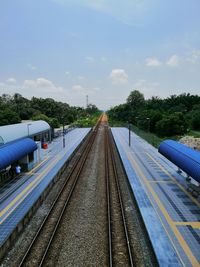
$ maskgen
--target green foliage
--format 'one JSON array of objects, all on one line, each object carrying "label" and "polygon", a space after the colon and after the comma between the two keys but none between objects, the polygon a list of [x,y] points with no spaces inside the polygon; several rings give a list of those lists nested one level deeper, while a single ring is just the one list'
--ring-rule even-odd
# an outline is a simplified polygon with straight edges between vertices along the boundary
[{"label": "green foliage", "polygon": [[33,121],[42,120],[46,121],[47,123],[49,118],[45,115],[43,114],[38,114],[40,115],[37,115],[33,117],[32,118]]},{"label": "green foliage", "polygon": [[0,125],[12,124],[13,123],[21,122],[21,120],[28,120],[33,118],[35,120],[44,120],[48,122],[53,128],[60,127],[61,124],[69,124],[73,123],[77,119],[85,118],[89,115],[92,115],[100,111],[98,109],[95,105],[90,104],[86,109],[79,107],[71,107],[66,103],[56,101],[51,98],[46,98],[46,99],[34,97],[30,100],[26,99],[21,95],[16,93],[12,96],[7,94],[3,94],[0,98],[0,108],[1,112],[0,119]]},{"label": "green foliage", "polygon": [[94,105],[93,104],[89,104],[86,109],[86,112],[89,114],[96,114],[94,113],[98,112],[98,108]]},{"label": "green foliage", "polygon": [[72,124],[75,125],[79,127],[91,127],[96,126],[94,125],[98,122],[97,121],[99,118],[101,111],[100,113],[99,111],[91,115],[87,115],[87,117],[81,118],[77,120]]},{"label": "green foliage", "polygon": [[191,130],[186,134],[189,135],[190,135],[194,137],[195,138],[200,138],[200,131],[197,131]]},{"label": "green foliage", "polygon": [[127,99],[127,104],[133,108],[131,109],[134,109],[135,110],[139,108],[145,104],[144,95],[137,90],[135,90],[131,92]]},{"label": "green foliage", "polygon": [[71,110],[69,105],[65,103],[55,101],[54,99],[48,98],[45,99],[33,97],[31,100],[31,107],[40,111],[40,112],[48,117],[53,118],[57,118],[57,119],[61,125],[63,122],[64,121],[66,125],[67,124],[74,120],[73,111]]},{"label": "green foliage", "polygon": [[41,120],[45,121],[53,128],[58,128],[60,127],[60,123],[59,122],[56,118],[52,118],[48,117],[47,116],[43,114],[38,114],[40,115],[37,115],[33,117],[32,116],[32,120],[36,121],[37,120]]},{"label": "green foliage", "polygon": [[18,114],[15,112],[7,108],[3,110],[0,110],[0,126],[7,125],[7,124],[11,124],[20,123],[21,121],[21,120]]},{"label": "green foliage", "polygon": [[196,110],[192,112],[191,123],[191,125],[192,129],[196,130],[200,130],[200,110]]},{"label": "green foliage", "polygon": [[112,121],[119,121],[123,123],[129,122],[135,125],[140,129],[149,132],[157,134],[161,136],[166,136],[171,137],[175,135],[179,135],[183,134],[187,132],[189,128],[195,130],[200,130],[200,96],[187,94],[173,95],[165,99],[161,99],[157,97],[152,97],[151,99],[145,100],[143,94],[136,90],[135,90],[130,93],[125,104],[121,104],[112,108],[108,111],[109,119]]},{"label": "green foliage", "polygon": [[159,121],[156,124],[156,131],[158,135],[163,136],[181,135],[185,133],[187,130],[187,124],[182,113],[180,112],[176,112],[176,113],[165,116]]}]

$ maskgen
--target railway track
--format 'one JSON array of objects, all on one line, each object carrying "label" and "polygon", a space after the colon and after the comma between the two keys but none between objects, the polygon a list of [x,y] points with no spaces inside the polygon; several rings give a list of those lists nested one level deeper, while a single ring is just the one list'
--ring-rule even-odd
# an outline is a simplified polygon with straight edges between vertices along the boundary
[{"label": "railway track", "polygon": [[[50,199],[50,203],[54,202],[45,218],[42,223],[37,233],[33,238],[32,228],[28,228],[20,244],[6,262],[5,266],[64,266],[71,267],[78,266],[82,267],[89,266],[114,266],[118,267],[133,266],[158,266],[136,202],[129,190],[126,176],[116,147],[110,130],[108,126],[107,118],[104,114],[99,120],[96,126],[90,133],[71,162],[67,167],[63,173],[58,185],[54,189],[54,196]],[[38,220],[36,215],[35,222]]]},{"label": "railway track", "polygon": [[50,210],[44,220],[26,252],[21,261],[19,266],[44,266],[48,261],[48,256],[49,250],[55,238],[58,229],[62,221],[63,216],[70,201],[72,195],[84,166],[95,139],[98,129],[102,119],[102,116],[101,116],[86,143],[84,147],[83,153],[81,154],[79,159],[75,162],[69,174],[66,178],[65,182],[59,193],[53,203]]},{"label": "railway track", "polygon": [[129,238],[127,222],[126,221],[124,208],[121,193],[117,168],[113,151],[113,143],[111,135],[107,125],[105,125],[104,146],[105,144],[105,170],[106,186],[107,208],[108,232],[109,267],[116,266],[130,266],[132,267],[136,265],[132,252]]}]

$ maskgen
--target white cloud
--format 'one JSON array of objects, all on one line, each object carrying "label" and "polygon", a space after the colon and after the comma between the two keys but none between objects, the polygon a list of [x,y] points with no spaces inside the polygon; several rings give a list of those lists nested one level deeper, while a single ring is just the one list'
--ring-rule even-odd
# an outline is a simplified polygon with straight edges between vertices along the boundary
[{"label": "white cloud", "polygon": [[31,64],[27,64],[28,68],[32,70],[36,70],[37,68],[37,67]]},{"label": "white cloud", "polygon": [[88,56],[85,58],[88,63],[94,63],[95,61],[94,57]]},{"label": "white cloud", "polygon": [[23,87],[26,89],[30,90],[34,90],[33,93],[35,94],[39,93],[40,95],[43,94],[43,95],[48,94],[54,93],[55,94],[63,92],[63,88],[59,86],[57,86],[51,81],[45,78],[41,77],[42,78],[38,78],[35,80],[25,80],[23,84]]},{"label": "white cloud", "polygon": [[166,64],[171,67],[177,67],[179,64],[179,57],[177,55],[173,55],[167,60]]},{"label": "white cloud", "polygon": [[124,69],[114,69],[111,71],[110,78],[112,79],[112,83],[115,84],[124,84],[128,83],[128,76]]},{"label": "white cloud", "polygon": [[11,77],[12,78],[7,79],[6,82],[10,84],[14,84],[12,85],[16,84],[16,79]]},{"label": "white cloud", "polygon": [[58,100],[62,100],[66,101],[67,97],[70,97],[66,89],[65,91],[63,87],[57,85],[51,81],[45,78],[41,77],[34,80],[27,79],[22,82],[21,84],[15,83],[16,84],[6,83],[1,83],[0,81],[0,92],[1,94],[5,93],[10,94],[19,93],[25,97],[30,98],[34,96],[45,98],[51,97]]},{"label": "white cloud", "polygon": [[163,63],[156,58],[147,58],[146,61],[146,66],[155,67],[161,66],[162,64]]}]

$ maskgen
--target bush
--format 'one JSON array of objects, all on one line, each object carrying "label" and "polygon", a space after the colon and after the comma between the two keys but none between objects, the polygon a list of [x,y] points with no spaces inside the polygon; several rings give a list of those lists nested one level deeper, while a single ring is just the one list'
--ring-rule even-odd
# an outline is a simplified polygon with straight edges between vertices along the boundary
[{"label": "bush", "polygon": [[9,109],[4,109],[6,110],[0,110],[0,126],[11,124],[20,123],[21,121],[21,120],[18,114],[15,112]]},{"label": "bush", "polygon": [[156,124],[156,131],[159,136],[167,136],[180,135],[186,132],[187,130],[187,124],[182,113],[178,112],[176,112],[176,113],[165,116],[159,121]]},{"label": "bush", "polygon": [[193,112],[192,111],[191,126],[194,131],[195,130],[200,130],[200,111],[198,110]]}]

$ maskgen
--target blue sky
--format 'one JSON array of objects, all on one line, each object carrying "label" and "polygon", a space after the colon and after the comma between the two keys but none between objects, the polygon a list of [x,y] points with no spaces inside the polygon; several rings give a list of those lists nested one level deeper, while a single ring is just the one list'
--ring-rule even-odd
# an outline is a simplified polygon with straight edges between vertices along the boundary
[{"label": "blue sky", "polygon": [[200,95],[200,0],[192,0],[90,0],[8,0],[0,2],[0,93],[13,93],[17,92],[30,99],[32,96],[49,97],[74,105],[84,106],[86,101],[86,95],[89,95],[89,101],[103,110],[125,101],[131,90],[138,89],[148,98],[152,96],[166,97],[175,94],[186,92]]}]

